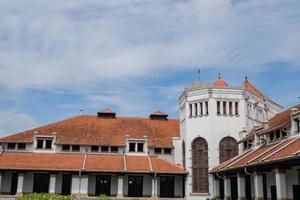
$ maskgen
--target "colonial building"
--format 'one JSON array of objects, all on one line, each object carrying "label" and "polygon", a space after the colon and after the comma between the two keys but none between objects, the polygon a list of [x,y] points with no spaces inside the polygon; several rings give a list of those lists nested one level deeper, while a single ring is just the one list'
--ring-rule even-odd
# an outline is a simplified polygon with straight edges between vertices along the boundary
[{"label": "colonial building", "polygon": [[[241,193],[234,193],[234,182],[229,186],[231,180],[238,180],[240,171],[228,171],[223,166],[247,152],[254,151],[265,141],[264,147],[273,139],[278,139],[278,133],[268,134],[268,130],[272,130],[272,120],[284,109],[270,99],[246,79],[240,86],[232,86],[225,82],[220,75],[214,83],[198,81],[186,87],[179,99],[179,119],[168,119],[167,114],[160,112],[153,113],[147,118],[136,118],[120,117],[110,110],[106,109],[94,115],[82,115],[5,137],[0,139],[1,144],[0,167],[0,194],[5,195],[13,195],[31,192],[48,192],[62,194],[73,194],[79,196],[95,196],[101,194],[119,198],[126,197],[173,198],[202,199],[215,196],[220,197],[232,198]],[[293,135],[282,131],[279,138]],[[291,129],[297,129],[297,122]],[[257,171],[244,171],[252,174]],[[277,144],[286,146],[287,143]],[[283,168],[278,168],[281,173]]]},{"label": "colonial building", "polygon": [[284,200],[291,199],[297,200],[300,199],[300,105],[279,113],[263,125],[253,128],[251,132],[238,142],[242,148],[242,152],[237,156],[229,160],[214,168],[211,172],[214,177],[214,196],[221,199],[243,200],[260,199]]}]

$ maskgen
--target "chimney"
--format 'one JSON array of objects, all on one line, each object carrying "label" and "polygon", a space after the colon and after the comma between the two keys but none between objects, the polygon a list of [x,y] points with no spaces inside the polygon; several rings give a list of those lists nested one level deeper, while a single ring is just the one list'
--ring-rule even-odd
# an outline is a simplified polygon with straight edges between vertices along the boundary
[{"label": "chimney", "polygon": [[150,114],[149,118],[153,120],[168,120],[168,115],[162,112],[158,111],[155,112]]},{"label": "chimney", "polygon": [[98,118],[107,118],[105,119],[110,118],[116,118],[116,113],[112,112],[110,109],[106,108],[104,109],[99,112],[98,113]]}]

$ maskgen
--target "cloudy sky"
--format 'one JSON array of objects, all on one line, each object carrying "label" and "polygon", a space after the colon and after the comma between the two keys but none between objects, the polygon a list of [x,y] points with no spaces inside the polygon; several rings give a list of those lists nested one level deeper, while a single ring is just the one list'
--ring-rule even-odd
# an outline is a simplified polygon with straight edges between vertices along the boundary
[{"label": "cloudy sky", "polygon": [[109,107],[120,115],[133,116],[146,116],[151,112],[158,109],[168,113],[173,117],[177,117],[177,100],[184,87],[198,79],[197,69],[201,69],[201,79],[213,82],[218,72],[231,85],[241,85],[245,75],[259,88],[275,101],[286,107],[300,102],[300,23],[300,0],[113,0],[62,1],[58,0],[10,0],[0,2],[0,136],[31,127],[79,114],[81,108],[88,114],[94,114],[102,108]]}]

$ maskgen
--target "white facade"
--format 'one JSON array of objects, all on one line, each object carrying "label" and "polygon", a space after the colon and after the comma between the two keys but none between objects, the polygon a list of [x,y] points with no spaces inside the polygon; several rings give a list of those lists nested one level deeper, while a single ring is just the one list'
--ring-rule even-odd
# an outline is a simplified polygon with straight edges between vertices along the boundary
[{"label": "white facade", "polygon": [[186,197],[189,199],[205,199],[213,196],[213,181],[212,177],[209,177],[209,189],[207,193],[197,193],[193,191],[192,174],[192,143],[196,138],[201,137],[207,141],[208,145],[208,165],[210,170],[219,164],[219,144],[222,138],[228,136],[233,138],[237,141],[240,140],[240,133],[246,133],[251,130],[254,126],[262,125],[265,120],[269,119],[277,113],[283,108],[269,100],[263,99],[239,87],[215,87],[214,85],[203,82],[198,82],[186,88],[179,100],[180,112],[180,126],[181,136],[185,144],[185,167],[189,172],[186,183]]}]

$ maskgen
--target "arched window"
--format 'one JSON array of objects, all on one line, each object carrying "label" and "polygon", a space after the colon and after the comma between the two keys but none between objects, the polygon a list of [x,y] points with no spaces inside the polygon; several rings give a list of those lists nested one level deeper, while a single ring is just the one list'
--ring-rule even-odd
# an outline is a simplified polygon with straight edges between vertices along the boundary
[{"label": "arched window", "polygon": [[182,141],[182,162],[184,169],[186,167],[185,158],[185,141]]},{"label": "arched window", "polygon": [[192,143],[192,178],[193,192],[196,193],[208,193],[208,146],[207,141],[203,138],[200,137],[195,139]]},{"label": "arched window", "polygon": [[221,163],[234,157],[237,155],[238,155],[238,146],[237,142],[234,138],[230,137],[223,137],[219,144],[219,159],[220,163]]}]

